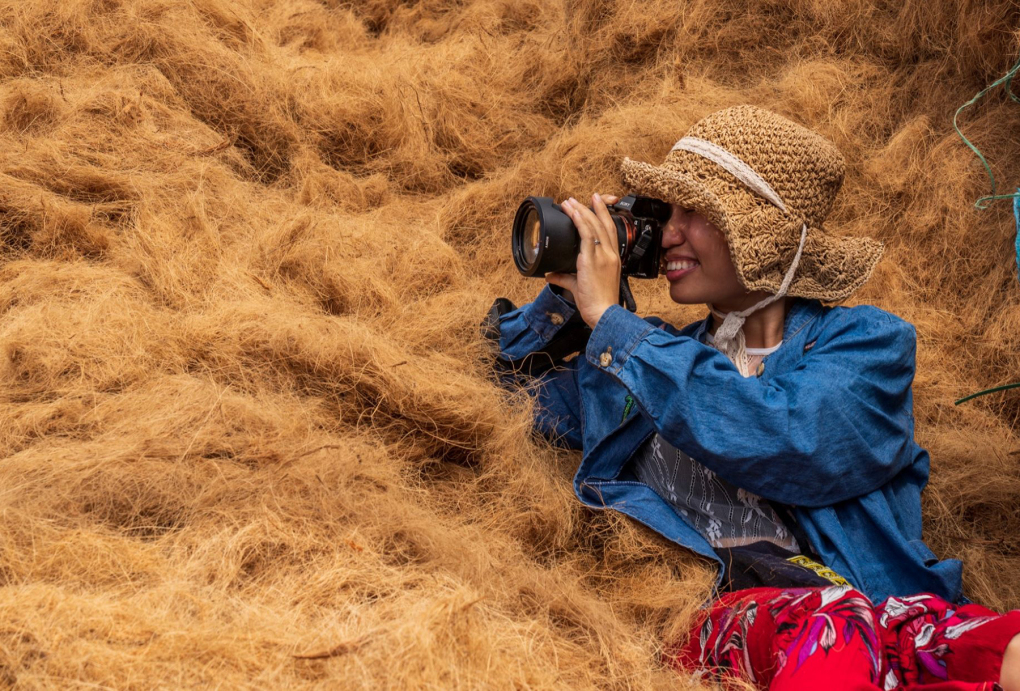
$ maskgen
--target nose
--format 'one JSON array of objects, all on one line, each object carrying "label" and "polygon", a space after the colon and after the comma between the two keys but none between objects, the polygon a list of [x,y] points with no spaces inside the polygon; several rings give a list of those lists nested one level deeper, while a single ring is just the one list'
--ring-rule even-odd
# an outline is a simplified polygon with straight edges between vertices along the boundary
[{"label": "nose", "polygon": [[673,204],[671,217],[663,228],[662,239],[661,243],[663,248],[669,248],[675,246],[682,245],[686,240],[686,232],[688,227],[690,211]]}]

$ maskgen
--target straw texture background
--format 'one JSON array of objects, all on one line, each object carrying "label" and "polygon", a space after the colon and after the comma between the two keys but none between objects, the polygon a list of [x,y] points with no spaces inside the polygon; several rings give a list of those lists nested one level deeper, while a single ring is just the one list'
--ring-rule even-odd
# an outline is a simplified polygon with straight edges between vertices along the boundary
[{"label": "straw texture background", "polygon": [[[916,414],[919,440],[934,456],[924,524],[935,552],[964,559],[968,595],[997,608],[1020,606],[1019,395],[1011,391],[953,407],[958,396],[1020,378],[1020,295],[1011,257],[1013,228],[1006,204],[979,213],[971,204],[988,186],[981,168],[949,128],[953,110],[1011,65],[1017,51],[1020,10],[1014,2],[625,0],[423,0],[1,0],[0,25],[0,684],[22,688],[343,687],[685,688],[689,685],[658,662],[663,643],[683,631],[713,579],[707,566],[624,519],[579,508],[568,484],[578,458],[530,437],[528,397],[504,395],[489,383],[477,324],[496,295],[526,302],[542,284],[518,276],[509,257],[509,222],[522,196],[621,193],[617,166],[624,155],[657,163],[692,122],[721,107],[752,102],[789,116],[832,139],[848,160],[848,178],[831,220],[840,233],[876,236],[888,248],[869,285],[857,296],[915,322],[919,338]],[[1020,181],[1020,107],[996,92],[962,118],[1005,182]],[[671,304],[662,280],[636,286],[639,309],[682,324],[702,314]]]}]

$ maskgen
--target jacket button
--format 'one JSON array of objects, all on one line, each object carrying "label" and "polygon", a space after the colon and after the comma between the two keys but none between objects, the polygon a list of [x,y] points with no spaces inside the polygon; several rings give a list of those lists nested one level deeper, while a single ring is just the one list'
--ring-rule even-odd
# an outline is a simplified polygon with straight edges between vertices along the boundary
[{"label": "jacket button", "polygon": [[765,365],[764,363],[760,363],[756,371],[756,376],[760,378],[763,374],[765,370]]},{"label": "jacket button", "polygon": [[551,322],[555,325],[561,325],[565,322],[563,316],[559,313],[549,313],[549,317]]},{"label": "jacket button", "polygon": [[612,358],[611,354],[608,352],[603,352],[600,356],[599,360],[601,367],[606,368],[611,364]]}]

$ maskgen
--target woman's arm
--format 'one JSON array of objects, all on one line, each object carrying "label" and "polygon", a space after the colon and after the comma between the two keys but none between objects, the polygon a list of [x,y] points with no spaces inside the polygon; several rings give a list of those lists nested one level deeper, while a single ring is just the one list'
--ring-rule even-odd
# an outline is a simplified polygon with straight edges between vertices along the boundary
[{"label": "woman's arm", "polygon": [[590,330],[583,322],[573,303],[556,294],[548,283],[534,301],[499,317],[499,351],[497,365],[502,383],[507,386],[518,385],[529,386],[536,401],[535,428],[554,443],[579,450],[582,446],[580,406],[576,373],[581,356],[564,363],[561,357],[571,352],[584,350]]},{"label": "woman's arm", "polygon": [[[581,247],[577,260],[578,275],[549,273],[545,277],[549,283],[532,303],[499,318],[500,350],[497,366],[502,365],[504,382],[537,383],[535,427],[556,443],[575,449],[582,448],[581,409],[577,376],[578,358],[564,363],[563,356],[584,350],[591,329],[584,322],[594,324],[604,308],[618,299],[621,265],[613,236],[616,231],[606,205],[617,203],[618,196],[594,194],[592,199],[595,211],[585,209],[572,198],[561,202],[561,209],[570,216],[578,231]],[[579,290],[584,308],[575,305],[572,290]],[[599,249],[593,244],[597,237],[605,246]],[[520,374],[525,374],[528,381],[522,381]],[[597,218],[602,225],[590,221]],[[590,280],[596,275],[600,280]]]},{"label": "woman's arm", "polygon": [[767,498],[789,504],[823,506],[870,492],[881,486],[915,460],[911,388],[914,373],[915,333],[911,325],[874,307],[840,308],[797,367],[763,384],[755,378],[744,378],[723,354],[693,339],[659,330],[616,305],[607,310],[594,329],[585,354],[590,363],[626,386],[643,412],[668,440],[728,481]]}]

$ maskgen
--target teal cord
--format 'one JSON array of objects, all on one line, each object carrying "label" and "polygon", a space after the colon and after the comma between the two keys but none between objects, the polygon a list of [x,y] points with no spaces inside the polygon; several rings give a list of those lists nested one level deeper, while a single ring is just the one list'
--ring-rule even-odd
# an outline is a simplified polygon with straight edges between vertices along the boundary
[{"label": "teal cord", "polygon": [[1014,388],[1020,388],[1020,382],[1017,383],[1009,384],[992,388],[969,395],[954,402],[955,406],[970,400],[984,395]]},{"label": "teal cord", "polygon": [[983,165],[991,182],[991,194],[980,198],[975,203],[975,207],[982,210],[988,208],[987,202],[1003,199],[1013,199],[1020,196],[1020,192],[1006,195],[996,195],[997,183],[989,163],[981,152],[962,132],[957,123],[958,116],[966,108],[972,105],[992,89],[1004,83],[1007,95],[1015,102],[1020,103],[1020,98],[1012,92],[1011,85],[1013,79],[1020,68],[1020,59],[1015,65],[1002,77],[980,91],[971,99],[956,110],[953,119],[953,126],[956,132],[967,146],[975,153]]},{"label": "teal cord", "polygon": [[[971,143],[958,127],[957,118],[964,109],[972,105],[989,91],[1001,84],[1012,101],[1020,103],[1020,97],[1013,93],[1011,87],[1013,78],[1020,69],[1020,59],[1006,74],[979,92],[971,99],[956,110],[953,119],[953,127],[962,140],[978,157],[985,169],[991,181],[991,194],[980,198],[975,203],[975,207],[982,210],[988,208],[987,202],[1005,199],[1013,199],[1013,209],[1016,226],[1020,231],[1020,187],[1015,193],[1003,195],[996,194],[997,184],[990,165],[978,148]],[[978,397],[988,394],[1020,387],[1020,382],[992,388],[974,393],[956,401],[954,405],[958,405]],[[1016,239],[1016,259],[1018,271],[1020,277],[1020,232],[1018,232]]]}]

